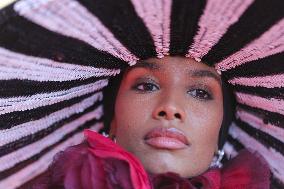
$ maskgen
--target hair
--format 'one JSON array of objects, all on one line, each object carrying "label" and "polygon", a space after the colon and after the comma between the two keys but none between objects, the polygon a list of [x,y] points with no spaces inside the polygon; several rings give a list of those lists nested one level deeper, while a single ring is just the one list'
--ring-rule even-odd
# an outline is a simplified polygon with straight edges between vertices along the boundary
[{"label": "hair", "polygon": [[228,85],[227,80],[222,74],[221,78],[222,82],[223,104],[223,118],[221,126],[219,133],[219,137],[218,146],[219,149],[222,149],[227,139],[229,128],[229,127],[233,121],[236,109],[236,99],[232,89],[230,85]]},{"label": "hair", "polygon": [[125,71],[122,71],[121,73],[114,77],[111,77],[110,76],[108,85],[103,89],[103,109],[104,113],[103,118],[104,127],[100,130],[100,133],[104,132],[109,134],[111,122],[113,117],[114,117],[114,113],[115,103],[119,88]]},{"label": "hair", "polygon": [[[229,127],[233,121],[236,108],[236,103],[235,96],[231,87],[227,83],[227,79],[223,77],[223,74],[221,78],[222,82],[223,104],[223,119],[219,133],[218,148],[221,149],[225,143],[228,135]],[[114,77],[109,78],[109,82],[108,86],[104,88],[103,93],[104,99],[103,97],[104,115],[103,119],[104,125],[104,126],[102,130],[100,130],[100,133],[105,132],[105,133],[109,133],[110,129],[110,125],[113,117],[114,117],[114,112],[115,102],[120,85],[121,82],[125,71]]]}]

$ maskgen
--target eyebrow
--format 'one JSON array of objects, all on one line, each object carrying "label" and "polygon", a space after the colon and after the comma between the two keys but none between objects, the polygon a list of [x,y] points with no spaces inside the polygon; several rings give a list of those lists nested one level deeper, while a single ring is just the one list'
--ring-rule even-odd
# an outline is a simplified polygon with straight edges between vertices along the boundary
[{"label": "eyebrow", "polygon": [[197,70],[193,71],[190,71],[190,75],[193,77],[209,77],[215,79],[221,86],[221,78],[219,76],[208,70]]},{"label": "eyebrow", "polygon": [[153,70],[157,70],[161,69],[160,65],[159,65],[155,63],[143,61],[140,61],[140,62],[130,67],[130,69],[134,68],[138,68],[139,67],[148,69]]},{"label": "eyebrow", "polygon": [[[221,86],[221,79],[218,75],[213,73],[212,71],[206,70],[193,70],[195,71],[190,70],[189,73],[190,76],[193,77],[208,77],[212,78],[218,82]],[[130,67],[130,71],[131,70],[135,68],[143,68],[151,70],[160,70],[161,68],[161,66],[160,65],[153,62],[142,61]]]}]

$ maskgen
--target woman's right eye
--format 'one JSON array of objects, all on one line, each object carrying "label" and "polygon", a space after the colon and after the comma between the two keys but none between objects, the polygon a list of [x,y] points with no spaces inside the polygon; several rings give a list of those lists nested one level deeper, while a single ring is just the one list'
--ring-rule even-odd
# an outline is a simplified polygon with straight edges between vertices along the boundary
[{"label": "woman's right eye", "polygon": [[144,92],[150,91],[148,92],[159,90],[159,87],[155,84],[147,82],[142,82],[144,83],[140,83],[134,86],[133,88],[136,90],[141,91],[146,91]]}]

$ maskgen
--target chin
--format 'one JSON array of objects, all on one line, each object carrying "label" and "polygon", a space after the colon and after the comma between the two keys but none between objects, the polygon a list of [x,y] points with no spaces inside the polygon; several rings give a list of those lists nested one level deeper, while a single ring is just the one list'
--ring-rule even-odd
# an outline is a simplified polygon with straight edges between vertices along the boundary
[{"label": "chin", "polygon": [[148,172],[152,174],[162,174],[170,172],[178,174],[183,177],[188,178],[192,177],[196,174],[192,173],[189,172],[185,173],[181,170],[180,170],[175,167],[176,168],[170,167],[161,167],[155,166],[157,167],[152,167],[148,169],[146,169],[147,171]]},{"label": "chin", "polygon": [[155,159],[153,162],[152,160],[148,161],[146,160],[145,164],[144,162],[143,164],[147,172],[154,174],[161,174],[169,172],[173,172],[182,175],[183,173],[183,171],[177,167],[176,160],[172,161],[167,158],[163,157],[165,158],[155,158]]},{"label": "chin", "polygon": [[170,151],[153,149],[151,148],[145,148],[142,150],[138,150],[132,151],[133,154],[137,157],[138,157],[143,165],[146,171],[152,174],[161,174],[169,172],[172,172],[178,174],[183,177],[188,178],[194,177],[199,175],[206,171],[209,167],[211,162],[210,158],[205,158],[207,159],[201,158],[183,158],[188,155],[187,154],[179,153],[175,153]]},{"label": "chin", "polygon": [[145,165],[143,162],[144,168],[145,166],[146,171],[152,174],[161,174],[169,172],[172,172],[180,175],[181,177],[188,178],[194,177],[199,175],[206,171],[209,167],[209,165],[210,163],[203,166],[199,164],[194,166],[191,166],[195,164],[193,162],[191,165],[187,164],[177,164],[177,160],[170,161],[165,159],[167,158],[161,159],[156,158],[155,161],[145,162]]}]

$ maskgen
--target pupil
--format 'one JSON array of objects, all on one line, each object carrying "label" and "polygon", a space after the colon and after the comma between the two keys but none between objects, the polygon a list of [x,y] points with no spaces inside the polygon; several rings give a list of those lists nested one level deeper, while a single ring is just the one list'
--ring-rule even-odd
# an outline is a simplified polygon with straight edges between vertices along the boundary
[{"label": "pupil", "polygon": [[152,90],[152,88],[153,88],[151,84],[145,84],[145,89],[148,90]]},{"label": "pupil", "polygon": [[205,92],[202,90],[197,90],[198,97],[199,96],[206,97],[207,96]]}]

